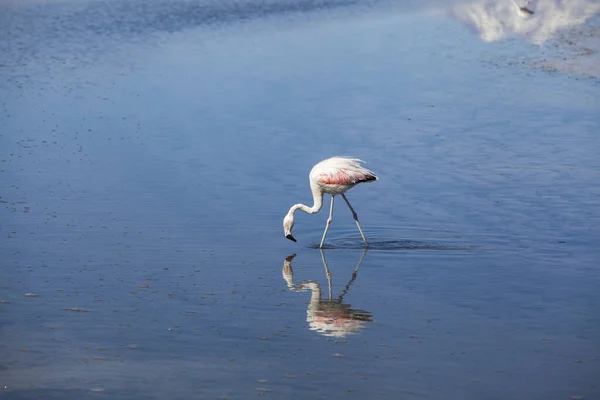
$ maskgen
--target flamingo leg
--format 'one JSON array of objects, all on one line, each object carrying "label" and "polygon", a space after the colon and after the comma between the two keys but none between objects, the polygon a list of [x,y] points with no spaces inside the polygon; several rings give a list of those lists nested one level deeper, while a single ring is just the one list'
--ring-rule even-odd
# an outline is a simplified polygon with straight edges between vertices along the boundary
[{"label": "flamingo leg", "polygon": [[320,249],[323,264],[325,268],[326,275],[328,280],[329,298],[329,300],[332,300],[332,285],[331,274],[326,260],[325,255],[322,249]]},{"label": "flamingo leg", "polygon": [[319,248],[321,249],[323,246],[326,235],[330,225],[332,221],[333,214],[334,200],[334,196],[332,195],[331,201],[329,218],[327,220],[326,225],[322,238]]},{"label": "flamingo leg", "polygon": [[362,238],[365,243],[366,247],[368,247],[368,243],[362,230],[358,219],[358,216],[345,195],[345,194],[341,193],[342,196],[352,213],[352,214]]}]

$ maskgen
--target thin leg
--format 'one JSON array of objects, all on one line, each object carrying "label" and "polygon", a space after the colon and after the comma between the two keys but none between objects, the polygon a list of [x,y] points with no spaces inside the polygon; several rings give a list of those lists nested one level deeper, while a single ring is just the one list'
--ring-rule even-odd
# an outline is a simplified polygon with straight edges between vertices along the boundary
[{"label": "thin leg", "polygon": [[357,276],[357,273],[361,265],[368,250],[368,248],[365,248],[357,265],[354,271],[353,271],[351,280],[348,282],[345,288],[342,292],[338,298],[339,302],[341,303],[345,294],[349,291],[350,287],[355,280]]},{"label": "thin leg", "polygon": [[325,238],[330,225],[332,221],[333,214],[334,200],[334,196],[332,195],[331,201],[329,218],[327,220],[326,225],[322,238],[319,248],[322,248],[324,243]]},{"label": "thin leg", "polygon": [[331,301],[332,297],[332,285],[331,274],[326,260],[325,255],[322,249],[320,249],[322,260],[325,270],[328,281],[329,298]]},{"label": "thin leg", "polygon": [[367,247],[368,247],[368,243],[363,232],[359,223],[358,216],[345,195],[342,192],[342,196],[352,213],[354,219],[357,225],[359,231],[366,246]]}]

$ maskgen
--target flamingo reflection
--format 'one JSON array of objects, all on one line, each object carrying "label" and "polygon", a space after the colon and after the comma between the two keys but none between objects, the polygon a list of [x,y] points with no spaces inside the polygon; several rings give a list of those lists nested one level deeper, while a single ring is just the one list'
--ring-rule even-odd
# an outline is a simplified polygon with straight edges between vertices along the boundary
[{"label": "flamingo reflection", "polygon": [[[583,25],[587,21],[595,17],[600,11],[600,2],[596,0],[546,0],[542,1],[534,0],[465,0],[461,1],[448,2],[449,8],[442,12],[473,30],[483,41],[492,42],[514,36],[521,37],[530,42],[539,45],[553,38],[558,32],[564,32],[568,29]],[[593,25],[588,33],[593,34]],[[583,32],[580,38],[584,38]]]},{"label": "flamingo reflection", "polygon": [[336,337],[344,337],[350,334],[355,334],[361,329],[365,328],[365,323],[373,320],[371,313],[367,311],[358,309],[353,309],[350,304],[343,304],[343,298],[348,292],[352,284],[355,280],[366,253],[366,249],[362,254],[349,282],[346,285],[344,289],[335,300],[332,295],[332,285],[331,274],[327,264],[324,252],[320,250],[323,263],[328,282],[328,289],[329,295],[327,299],[322,299],[322,289],[318,282],[314,281],[304,281],[297,284],[293,283],[293,269],[291,264],[296,254],[291,255],[285,258],[282,271],[283,277],[291,291],[298,292],[311,291],[311,296],[307,311],[307,321],[311,330],[316,331],[325,336]]}]

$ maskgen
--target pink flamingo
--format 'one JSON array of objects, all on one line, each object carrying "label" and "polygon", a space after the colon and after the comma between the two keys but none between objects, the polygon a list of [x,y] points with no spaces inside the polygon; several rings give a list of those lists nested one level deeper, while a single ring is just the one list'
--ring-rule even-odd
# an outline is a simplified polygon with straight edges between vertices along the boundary
[{"label": "pink flamingo", "polygon": [[331,201],[329,218],[327,220],[325,228],[319,248],[322,248],[327,232],[332,221],[335,195],[341,195],[351,211],[365,245],[368,247],[368,243],[362,230],[359,222],[357,214],[346,197],[345,192],[360,183],[378,180],[377,176],[371,171],[359,165],[364,161],[355,158],[337,157],[332,157],[316,164],[311,170],[309,176],[310,186],[313,196],[314,204],[311,208],[303,204],[295,204],[289,210],[283,221],[284,233],[286,238],[295,242],[296,240],[292,235],[292,230],[294,223],[294,212],[299,209],[309,214],[313,214],[319,212],[322,207],[324,193],[332,195]]}]

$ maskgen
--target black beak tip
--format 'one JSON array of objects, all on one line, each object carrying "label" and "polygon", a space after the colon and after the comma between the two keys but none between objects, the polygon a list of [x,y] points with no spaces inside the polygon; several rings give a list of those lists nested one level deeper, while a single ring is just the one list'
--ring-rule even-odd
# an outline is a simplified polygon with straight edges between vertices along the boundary
[{"label": "black beak tip", "polygon": [[286,234],[286,238],[294,242],[298,241],[290,234],[288,234],[287,236]]}]

